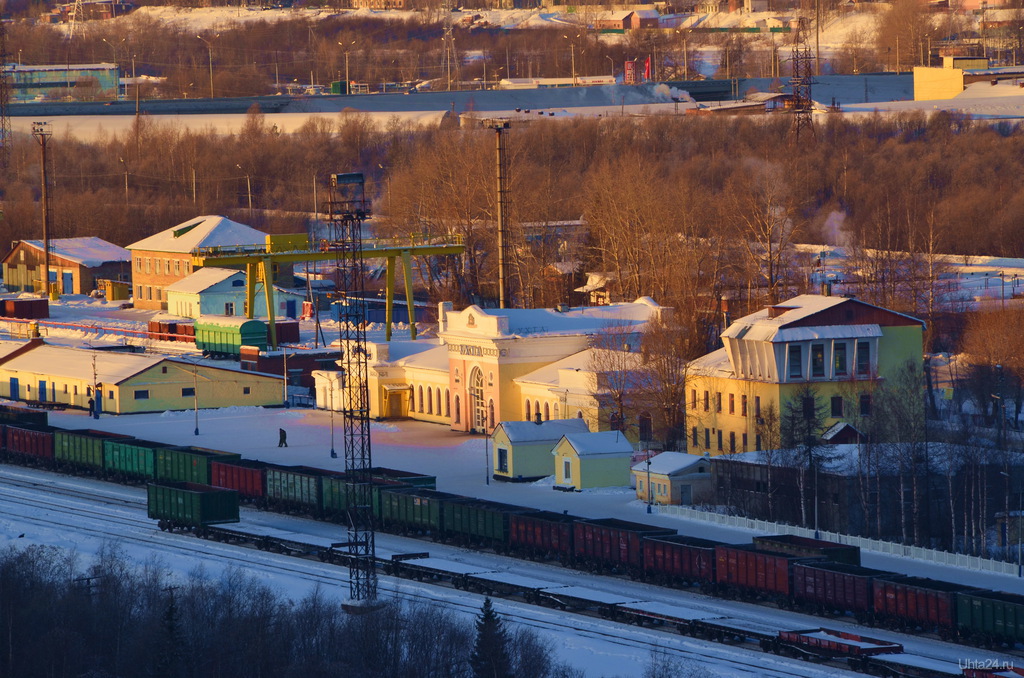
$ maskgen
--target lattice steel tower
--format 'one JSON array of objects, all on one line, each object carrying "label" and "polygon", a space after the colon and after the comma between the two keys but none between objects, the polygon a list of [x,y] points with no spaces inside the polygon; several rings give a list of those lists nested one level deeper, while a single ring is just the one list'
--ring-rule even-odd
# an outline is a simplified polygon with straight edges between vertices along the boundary
[{"label": "lattice steel tower", "polygon": [[11,61],[8,54],[6,25],[0,21],[0,169],[5,169],[9,166],[10,158],[11,133],[10,114],[9,110],[11,89],[11,80],[12,76],[9,67]]},{"label": "lattice steel tower", "polygon": [[372,465],[369,414],[368,371],[364,318],[364,260],[362,256],[362,223],[370,214],[369,205],[365,198],[363,173],[331,174],[331,197],[326,211],[332,224],[331,245],[337,253],[340,298],[338,302],[341,357],[338,363],[343,373],[342,413],[343,423],[343,444],[348,496],[349,540],[342,545],[349,547],[350,597],[355,601],[370,603],[377,598],[377,582],[375,564],[375,529],[371,507],[370,469]]},{"label": "lattice steel tower", "polygon": [[795,116],[793,132],[799,142],[802,130],[809,130],[812,136],[815,135],[812,118],[812,89],[813,71],[815,58],[806,42],[805,20],[801,19],[797,39],[794,44],[792,60],[793,70],[790,82],[793,94],[793,112]]}]

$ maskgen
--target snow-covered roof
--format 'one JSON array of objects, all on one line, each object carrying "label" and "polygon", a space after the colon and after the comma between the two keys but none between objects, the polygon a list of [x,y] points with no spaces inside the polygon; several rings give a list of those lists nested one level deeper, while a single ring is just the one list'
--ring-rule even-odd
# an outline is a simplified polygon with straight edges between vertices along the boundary
[{"label": "snow-covered roof", "polygon": [[450,363],[448,351],[446,346],[433,344],[434,345],[427,345],[424,350],[414,353],[409,354],[395,362],[401,366],[415,368],[441,370],[447,372],[450,367]]},{"label": "snow-covered roof", "polygon": [[245,276],[241,271],[214,267],[204,267],[196,270],[189,275],[165,287],[165,292],[172,292],[190,294],[198,294],[234,276]]},{"label": "snow-covered roof", "polygon": [[727,376],[733,376],[732,364],[729,359],[728,353],[725,348],[720,348],[705,355],[697,358],[689,363],[689,369],[692,374],[703,376],[712,376],[716,375]]},{"label": "snow-covered roof", "polygon": [[526,421],[510,421],[500,422],[499,425],[511,443],[524,443],[549,441],[553,443],[558,441],[565,435],[590,432],[585,420],[578,418],[543,421],[539,424]]},{"label": "snow-covered roof", "polygon": [[[51,253],[87,267],[97,267],[107,262],[128,262],[132,259],[130,252],[126,249],[113,244],[97,237],[77,237],[79,238],[51,239],[49,243]],[[21,240],[24,245],[43,251],[43,240]]]},{"label": "snow-covered roof", "polygon": [[[683,473],[702,462],[708,461],[705,457],[681,452],[673,452],[667,451],[650,458],[650,470],[651,474],[668,475],[674,475]],[[632,471],[648,471],[647,460],[632,466]]]},{"label": "snow-covered roof", "polygon": [[562,439],[566,440],[579,457],[589,456],[612,455],[631,455],[634,451],[632,445],[620,431],[603,431],[602,432],[576,433],[564,435]]},{"label": "snow-covered roof", "polygon": [[[472,314],[478,319],[486,316],[508,320],[506,328],[500,331],[498,336],[590,335],[614,327],[629,327],[637,329],[654,318],[663,308],[652,299],[645,296],[633,302],[587,307],[575,307],[560,311],[548,308],[536,309],[483,309],[474,305],[459,312],[450,312],[446,315],[449,319]],[[444,334],[472,334],[479,336],[482,332],[460,328],[454,331],[450,321]]]},{"label": "snow-covered roof", "polygon": [[[162,357],[157,357],[140,354],[103,351],[92,351],[83,353],[82,349],[44,344],[2,363],[3,370],[48,375],[56,379],[73,379],[106,384],[117,384],[168,359]],[[95,357],[95,373],[93,359]]]},{"label": "snow-covered roof", "polygon": [[128,246],[128,250],[137,250],[163,252],[188,253],[200,247],[219,247],[243,245],[260,245],[266,243],[266,234],[250,227],[231,220],[223,216],[209,215],[195,218],[136,242]]},{"label": "snow-covered roof", "polygon": [[655,9],[638,9],[634,11],[635,15],[639,18],[648,19],[659,19],[660,15],[659,11]]}]

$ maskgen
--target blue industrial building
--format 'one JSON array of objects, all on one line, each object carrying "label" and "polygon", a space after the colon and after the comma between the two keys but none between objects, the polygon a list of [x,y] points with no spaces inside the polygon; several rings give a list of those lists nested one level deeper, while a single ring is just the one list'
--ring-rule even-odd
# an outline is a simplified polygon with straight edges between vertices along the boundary
[{"label": "blue industrial building", "polygon": [[77,100],[102,99],[116,99],[119,93],[120,79],[120,68],[114,63],[97,63],[95,64],[64,64],[32,65],[8,64],[11,84],[11,101],[18,102],[48,100],[56,100],[68,97]]}]

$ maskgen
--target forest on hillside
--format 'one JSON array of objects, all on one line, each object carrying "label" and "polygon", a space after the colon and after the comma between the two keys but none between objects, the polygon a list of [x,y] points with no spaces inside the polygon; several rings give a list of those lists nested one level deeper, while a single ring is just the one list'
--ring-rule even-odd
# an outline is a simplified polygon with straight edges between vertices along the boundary
[{"label": "forest on hillside", "polygon": [[[569,292],[586,270],[614,272],[622,299],[648,295],[692,318],[718,318],[720,298],[732,299],[731,315],[810,288],[811,256],[793,250],[796,242],[847,246],[862,282],[861,298],[929,320],[954,309],[938,288],[944,270],[936,254],[1023,256],[1024,173],[1020,171],[1024,137],[1014,125],[982,124],[946,113],[851,119],[834,114],[798,144],[791,133],[791,118],[784,115],[739,118],[674,116],[539,119],[507,131],[516,303],[527,307],[579,302]],[[252,111],[239,134],[164,127],[141,116],[133,130],[91,144],[58,134],[49,141],[52,237],[97,235],[122,246],[201,214],[223,214],[271,233],[304,232],[311,215],[327,198],[330,173],[361,170],[374,201],[375,226],[382,235],[456,235],[468,244],[467,255],[420,271],[425,293],[432,302],[496,298],[494,131],[376,124],[356,113],[314,118],[293,134],[282,134],[260,112]],[[3,196],[2,241],[41,237],[39,146],[32,137],[17,137],[12,148],[11,169],[0,184]],[[575,277],[552,276],[551,263],[575,271]],[[558,221],[583,223],[568,239]]]}]

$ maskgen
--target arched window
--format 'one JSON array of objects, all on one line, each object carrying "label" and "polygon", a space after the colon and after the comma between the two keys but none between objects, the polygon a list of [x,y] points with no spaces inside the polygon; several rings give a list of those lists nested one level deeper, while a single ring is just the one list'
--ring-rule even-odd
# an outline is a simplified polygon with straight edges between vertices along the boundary
[{"label": "arched window", "polygon": [[641,441],[648,442],[653,440],[653,428],[651,415],[647,412],[642,412],[638,418],[639,438]]},{"label": "arched window", "polygon": [[559,419],[559,407],[558,403],[555,403],[553,407],[553,411],[554,419]]},{"label": "arched window", "polygon": [[546,402],[544,405],[544,420],[546,421],[550,420],[550,414],[549,403]]},{"label": "arched window", "polygon": [[435,392],[436,406],[436,413],[440,416],[442,410],[441,399],[441,389],[438,387]]},{"label": "arched window", "polygon": [[444,397],[445,407],[445,417],[451,418],[451,407],[450,394],[448,389],[445,389]]},{"label": "arched window", "polygon": [[409,413],[415,412],[415,389],[410,387],[409,394]]},{"label": "arched window", "polygon": [[532,421],[531,411],[531,402],[528,398],[525,403],[525,421]]},{"label": "arched window", "polygon": [[418,410],[419,414],[424,412],[424,396],[423,387],[419,385],[417,397],[419,405]]},{"label": "arched window", "polygon": [[427,414],[433,414],[433,397],[432,388],[428,385],[426,392],[426,406]]},{"label": "arched window", "polygon": [[459,395],[456,395],[454,401],[454,413],[455,411],[454,420],[455,425],[461,423],[461,414],[460,399]]},{"label": "arched window", "polygon": [[494,401],[489,399],[488,404],[488,425],[489,429],[493,429],[495,425],[495,418]]},{"label": "arched window", "polygon": [[474,368],[469,376],[469,391],[470,403],[471,427],[483,431],[486,427],[486,402],[484,398],[484,377],[482,371],[478,368]]},{"label": "arched window", "polygon": [[576,415],[578,419],[583,419],[584,416],[582,410],[578,410]]},{"label": "arched window", "polygon": [[535,400],[534,403],[534,420],[540,419],[541,414],[541,410],[539,401]]}]

